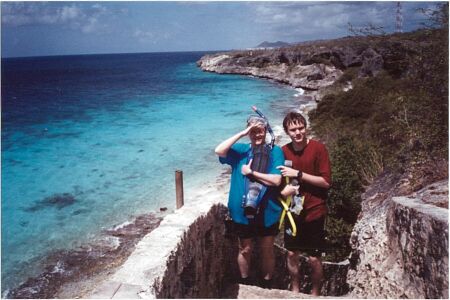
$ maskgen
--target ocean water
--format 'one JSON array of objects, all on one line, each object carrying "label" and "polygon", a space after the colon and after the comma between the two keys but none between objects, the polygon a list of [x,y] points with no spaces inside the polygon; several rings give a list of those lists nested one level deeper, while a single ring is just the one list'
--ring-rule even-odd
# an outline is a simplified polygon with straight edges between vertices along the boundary
[{"label": "ocean water", "polygon": [[194,64],[204,53],[166,53],[70,56],[2,59],[2,72],[1,207],[2,293],[42,271],[42,261],[52,250],[76,248],[94,239],[105,229],[127,221],[135,216],[166,207],[170,210],[175,206],[174,172],[178,169],[183,170],[185,202],[207,185],[212,187],[223,169],[213,152],[219,142],[244,128],[246,118],[251,112],[250,105],[257,105],[266,115],[277,132],[281,132],[281,120],[285,111],[297,101],[298,91],[269,81],[239,75],[222,75],[203,72]]}]

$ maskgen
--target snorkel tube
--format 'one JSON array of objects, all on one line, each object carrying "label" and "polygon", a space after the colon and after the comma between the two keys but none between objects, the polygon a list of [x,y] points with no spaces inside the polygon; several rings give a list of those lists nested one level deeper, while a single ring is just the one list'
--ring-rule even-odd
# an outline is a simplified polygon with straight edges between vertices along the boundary
[{"label": "snorkel tube", "polygon": [[269,145],[271,149],[273,148],[275,141],[275,136],[273,132],[269,122],[267,118],[264,115],[256,106],[251,106],[252,110],[256,113],[267,122],[267,129],[269,133],[271,136],[271,141]]}]

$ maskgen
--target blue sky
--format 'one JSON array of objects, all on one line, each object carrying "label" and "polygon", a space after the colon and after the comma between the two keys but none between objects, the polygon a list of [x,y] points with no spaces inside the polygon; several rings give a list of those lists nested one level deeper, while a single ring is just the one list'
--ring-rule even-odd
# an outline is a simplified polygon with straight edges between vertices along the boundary
[{"label": "blue sky", "polygon": [[[110,53],[223,50],[253,47],[264,41],[300,42],[309,40],[335,38],[349,35],[348,28],[349,21],[353,26],[362,26],[369,23],[384,27],[385,32],[393,32],[395,27],[396,2],[234,2],[142,2],[125,2],[120,1],[104,2],[1,2],[1,57]],[[417,8],[433,8],[437,2],[402,2],[404,32],[416,29],[424,18],[423,14],[417,12]]]}]

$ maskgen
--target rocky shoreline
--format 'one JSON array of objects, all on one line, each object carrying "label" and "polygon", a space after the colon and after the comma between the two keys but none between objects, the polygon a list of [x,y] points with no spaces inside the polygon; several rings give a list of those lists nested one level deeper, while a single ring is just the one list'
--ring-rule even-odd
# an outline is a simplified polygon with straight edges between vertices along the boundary
[{"label": "rocky shoreline", "polygon": [[19,286],[9,291],[6,291],[2,298],[77,298],[82,296],[106,276],[110,274],[122,264],[132,252],[139,241],[146,235],[158,227],[167,212],[160,212],[156,213],[150,213],[138,216],[132,220],[103,231],[99,238],[92,242],[75,249],[69,250],[56,250],[46,256],[42,263],[46,269],[36,277],[29,278]]},{"label": "rocky shoreline", "polygon": [[410,57],[421,51],[417,41],[400,36],[393,36],[387,40],[380,36],[360,37],[348,37],[332,40],[326,40],[272,49],[237,50],[206,55],[197,62],[198,67],[204,71],[222,74],[232,74],[249,75],[261,78],[270,79],[297,88],[301,88],[316,101],[320,101],[321,97],[328,92],[328,88],[340,81],[339,88],[344,91],[350,90],[352,79],[376,76],[383,71],[394,77],[402,76],[411,71]]},{"label": "rocky shoreline", "polygon": [[[181,212],[168,210],[160,207],[160,211],[137,216],[131,220],[104,230],[99,237],[89,243],[72,250],[57,250],[51,253],[43,259],[42,263],[44,271],[37,275],[29,278],[13,289],[5,291],[1,298],[21,299],[44,298],[59,298],[63,299],[78,298],[90,298],[106,282],[125,268],[124,264],[135,256],[141,243],[151,236],[154,231],[159,228],[163,221],[167,223],[166,217],[178,219],[174,222],[181,223],[185,222],[179,217]],[[218,175],[214,185],[208,187],[189,198],[185,200],[186,209],[195,210],[200,204],[204,207],[203,211],[208,211],[218,203],[226,200],[230,172],[226,171]],[[125,277],[131,280],[136,277],[133,273],[140,273],[136,271],[126,271]],[[167,237],[176,235],[171,227],[168,231],[164,231],[163,235]],[[165,268],[165,259],[158,262],[160,268]],[[187,226],[191,224],[191,219],[195,214],[189,213],[188,222]],[[173,243],[178,244],[181,238],[174,237]],[[140,257],[136,265],[145,265]],[[148,254],[158,256],[149,249]]]},{"label": "rocky shoreline", "polygon": [[[327,65],[319,63],[314,63],[306,66],[299,64],[290,67],[287,63],[273,64],[267,64],[261,67],[254,66],[253,61],[247,60],[247,56],[252,57],[252,50],[246,53],[206,55],[197,63],[202,70],[222,74],[234,74],[249,75],[261,78],[271,79],[281,83],[290,85],[295,88],[301,88],[307,91],[316,91],[322,88],[333,84],[343,73],[343,72],[334,66]],[[255,58],[256,62],[260,58]]]}]

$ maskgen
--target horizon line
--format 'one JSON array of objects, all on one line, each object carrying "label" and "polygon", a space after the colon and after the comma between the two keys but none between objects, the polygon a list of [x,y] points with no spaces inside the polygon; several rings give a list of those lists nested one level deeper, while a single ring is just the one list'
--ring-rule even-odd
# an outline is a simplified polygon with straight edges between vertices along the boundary
[{"label": "horizon line", "polygon": [[116,55],[139,54],[146,54],[169,53],[182,53],[205,52],[220,52],[237,50],[239,49],[230,49],[226,50],[202,50],[170,51],[160,51],[138,52],[120,52],[114,53],[116,52],[110,53],[90,53],[68,54],[54,54],[42,55],[20,56],[9,56],[3,57],[2,55],[1,59],[25,58],[51,57],[70,56],[77,56],[110,55]]}]

